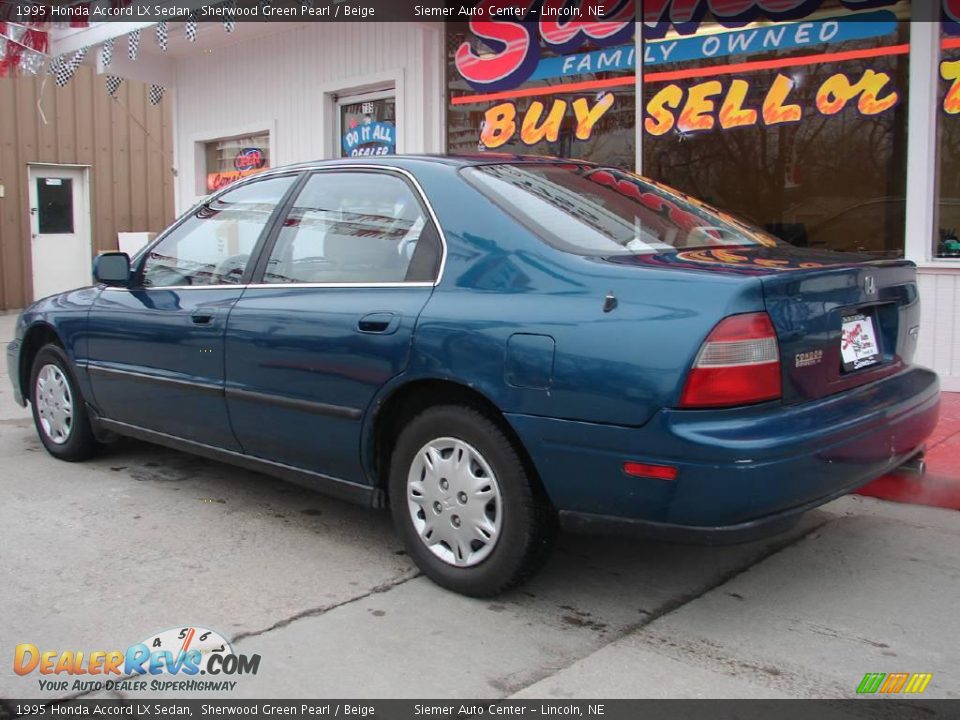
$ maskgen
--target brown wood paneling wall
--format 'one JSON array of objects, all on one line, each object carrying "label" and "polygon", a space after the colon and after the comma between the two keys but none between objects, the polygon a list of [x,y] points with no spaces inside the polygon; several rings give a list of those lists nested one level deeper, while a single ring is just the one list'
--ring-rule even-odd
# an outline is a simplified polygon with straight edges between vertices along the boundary
[{"label": "brown wood paneling wall", "polygon": [[[148,102],[148,85],[125,80],[116,99],[110,97],[104,86],[104,77],[96,75],[91,67],[81,67],[66,88],[57,88],[52,77],[33,77],[0,79],[0,182],[5,188],[5,197],[0,198],[0,310],[22,307],[32,301],[32,274],[27,163],[90,165],[92,246],[95,252],[117,249],[117,232],[160,232],[173,218],[172,130],[171,93],[167,94],[157,107]],[[48,122],[44,123],[38,107],[38,99]]]}]

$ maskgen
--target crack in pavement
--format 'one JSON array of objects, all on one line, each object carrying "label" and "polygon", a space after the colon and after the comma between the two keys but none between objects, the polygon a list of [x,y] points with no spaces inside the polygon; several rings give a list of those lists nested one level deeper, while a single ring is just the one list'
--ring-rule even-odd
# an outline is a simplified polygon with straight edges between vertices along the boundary
[{"label": "crack in pavement", "polygon": [[286,627],[299,620],[311,617],[322,616],[329,612],[365,599],[374,595],[385,593],[395,588],[421,576],[420,571],[415,571],[411,575],[402,575],[395,579],[384,582],[361,594],[336,603],[303,610],[260,630],[242,632],[234,636],[230,642],[236,644],[243,640],[262,635]]},{"label": "crack in pavement", "polygon": [[[229,641],[232,646],[248,638],[263,635],[272,631],[288,626],[296,621],[310,617],[321,616],[335,609],[349,605],[377,594],[385,593],[422,575],[418,570],[408,575],[402,575],[375,586],[366,592],[329,605],[306,609],[279,621],[263,629],[239,633]],[[44,703],[56,704],[85,697],[102,691],[100,690],[89,690],[46,701]],[[116,682],[136,679],[143,676],[136,674],[131,674],[116,679]],[[114,692],[121,699],[128,699],[122,692]]]},{"label": "crack in pavement", "polygon": [[[726,572],[710,583],[666,601],[640,621],[630,624],[603,644],[585,655],[573,658],[568,662],[544,667],[528,681],[515,687],[507,685],[502,688],[505,697],[512,695],[574,665],[580,661],[694,601],[745,573],[771,557],[797,544],[828,525],[842,518],[833,518],[814,525],[802,534],[772,544],[744,565]],[[365,592],[338,602],[303,610],[261,629],[238,633],[230,641],[231,645],[284,628],[302,619],[321,616],[339,608],[353,604],[378,594],[383,594],[423,575],[415,569],[411,574],[404,574],[377,585]],[[100,691],[89,690],[45,702],[55,704],[88,696]],[[117,680],[135,679],[141,676],[133,674]],[[122,693],[117,692],[121,699],[127,699]]]},{"label": "crack in pavement", "polygon": [[749,571],[771,557],[801,542],[826,526],[843,518],[827,518],[801,534],[772,544],[743,566],[729,570],[710,583],[666,601],[641,620],[627,626],[618,633],[610,637],[609,641],[583,656],[577,657],[559,667],[544,668],[545,672],[540,676],[515,687],[503,688],[508,696],[538,683],[590,656],[601,651],[616,642],[650,625],[654,622],[717,589]]}]

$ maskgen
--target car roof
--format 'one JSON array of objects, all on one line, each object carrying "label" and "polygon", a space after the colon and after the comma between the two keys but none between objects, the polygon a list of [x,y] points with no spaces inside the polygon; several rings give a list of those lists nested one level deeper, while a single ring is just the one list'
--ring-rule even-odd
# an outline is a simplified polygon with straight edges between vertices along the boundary
[{"label": "car roof", "polygon": [[422,167],[425,163],[445,166],[455,169],[464,167],[506,163],[517,164],[528,163],[547,164],[572,163],[595,166],[593,162],[575,159],[504,153],[478,153],[474,154],[398,154],[382,156],[367,156],[308,161],[269,168],[261,172],[243,178],[236,182],[211,192],[198,201],[202,205],[216,200],[220,196],[254,182],[286,173],[341,166],[346,167],[355,167],[359,165],[370,167],[380,165],[386,168],[397,168],[409,172]]},{"label": "car roof", "polygon": [[594,164],[583,160],[575,160],[545,156],[526,155],[488,152],[471,154],[401,154],[373,156],[350,157],[334,159],[309,161],[274,168],[270,171],[287,170],[362,164],[404,167],[422,163],[431,163],[457,167],[481,165],[495,163],[509,163],[513,164],[530,163],[566,163],[573,162],[587,164]]}]

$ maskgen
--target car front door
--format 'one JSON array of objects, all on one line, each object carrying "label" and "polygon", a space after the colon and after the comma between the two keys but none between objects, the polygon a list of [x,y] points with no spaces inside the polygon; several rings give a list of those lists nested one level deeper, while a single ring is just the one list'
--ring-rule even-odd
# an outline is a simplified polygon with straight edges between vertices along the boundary
[{"label": "car front door", "polygon": [[130,287],[105,287],[89,313],[87,362],[96,406],[105,418],[194,441],[229,449],[239,449],[228,422],[223,392],[223,341],[229,312],[240,296],[253,265],[260,242],[281,200],[299,178],[294,174],[254,181],[229,191],[193,209],[139,259]]},{"label": "car front door", "polygon": [[411,179],[399,172],[358,167],[354,169],[321,170],[309,176],[261,258],[255,277],[231,312],[226,333],[226,399],[233,428],[245,452],[277,462],[353,482],[365,482],[360,460],[360,420],[377,390],[406,367],[416,320],[430,295],[441,264],[442,250],[440,235]]}]

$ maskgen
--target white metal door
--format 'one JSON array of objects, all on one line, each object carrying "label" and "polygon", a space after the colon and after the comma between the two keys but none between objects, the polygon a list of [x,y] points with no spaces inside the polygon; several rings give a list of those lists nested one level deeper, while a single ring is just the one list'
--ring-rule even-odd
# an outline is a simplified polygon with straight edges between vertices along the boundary
[{"label": "white metal door", "polygon": [[34,299],[90,284],[92,255],[88,179],[88,169],[69,166],[48,166],[30,165],[28,170],[31,234],[32,274]]}]

